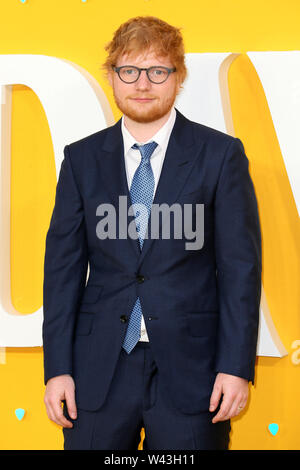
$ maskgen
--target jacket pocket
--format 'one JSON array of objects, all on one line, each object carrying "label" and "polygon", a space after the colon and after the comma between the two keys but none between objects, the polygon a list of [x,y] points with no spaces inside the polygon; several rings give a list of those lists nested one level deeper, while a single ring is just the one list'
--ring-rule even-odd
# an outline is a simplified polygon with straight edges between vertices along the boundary
[{"label": "jacket pocket", "polygon": [[188,190],[182,193],[181,196],[186,196],[200,194],[203,192],[203,188],[201,186],[200,188]]},{"label": "jacket pocket", "polygon": [[90,284],[92,285],[87,285],[84,290],[83,296],[81,301],[81,305],[85,304],[89,304],[97,302],[101,295],[102,294],[103,286],[99,285],[94,285]]}]

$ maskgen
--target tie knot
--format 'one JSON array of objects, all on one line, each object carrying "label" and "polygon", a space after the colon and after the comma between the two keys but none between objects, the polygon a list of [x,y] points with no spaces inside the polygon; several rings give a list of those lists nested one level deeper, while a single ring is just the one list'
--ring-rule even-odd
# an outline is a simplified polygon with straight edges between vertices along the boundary
[{"label": "tie knot", "polygon": [[135,143],[132,147],[132,148],[137,149],[140,151],[142,158],[142,160],[149,160],[151,156],[158,144],[155,142],[153,141],[143,145],[139,145]]}]

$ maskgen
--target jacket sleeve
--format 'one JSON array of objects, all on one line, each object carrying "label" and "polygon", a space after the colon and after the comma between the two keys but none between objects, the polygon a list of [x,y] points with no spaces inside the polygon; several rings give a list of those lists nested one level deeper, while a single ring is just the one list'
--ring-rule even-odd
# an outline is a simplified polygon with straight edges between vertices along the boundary
[{"label": "jacket sleeve", "polygon": [[72,374],[72,346],[74,326],[78,304],[86,282],[88,259],[83,206],[82,199],[75,181],[70,158],[69,146],[65,146],[64,151],[64,158],[62,162],[56,189],[55,203],[46,239],[46,245],[44,263],[43,306],[44,315],[43,324],[44,372],[45,383],[52,377],[64,374]]},{"label": "jacket sleeve", "polygon": [[261,272],[262,268],[261,251],[261,234],[257,203],[253,184],[248,170],[249,162],[245,154],[243,143],[236,137],[229,146],[225,155],[219,177],[215,198],[215,245],[217,272],[217,282],[219,305],[219,323],[217,343],[216,371],[242,377],[254,383],[254,376],[258,331],[261,290]]}]

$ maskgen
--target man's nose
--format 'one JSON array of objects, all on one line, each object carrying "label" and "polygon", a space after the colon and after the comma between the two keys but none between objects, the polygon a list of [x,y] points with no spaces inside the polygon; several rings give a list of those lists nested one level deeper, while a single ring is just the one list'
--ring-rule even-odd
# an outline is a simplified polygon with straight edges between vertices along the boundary
[{"label": "man's nose", "polygon": [[143,89],[151,87],[151,83],[149,79],[148,78],[147,74],[145,70],[142,70],[138,79],[135,83],[136,83],[136,88],[141,89]]}]

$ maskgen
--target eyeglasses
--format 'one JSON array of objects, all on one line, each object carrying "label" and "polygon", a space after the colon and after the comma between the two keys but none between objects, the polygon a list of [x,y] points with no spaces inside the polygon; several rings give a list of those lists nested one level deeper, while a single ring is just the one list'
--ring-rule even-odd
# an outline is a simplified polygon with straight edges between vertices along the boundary
[{"label": "eyeglasses", "polygon": [[129,65],[127,66],[122,66],[118,67],[112,66],[113,70],[118,73],[119,78],[124,82],[130,84],[128,83],[133,83],[137,81],[140,76],[142,70],[146,71],[147,76],[151,83],[160,84],[166,81],[171,73],[175,72],[177,68],[170,68],[162,66],[154,66],[147,68],[140,68],[133,66]]}]

